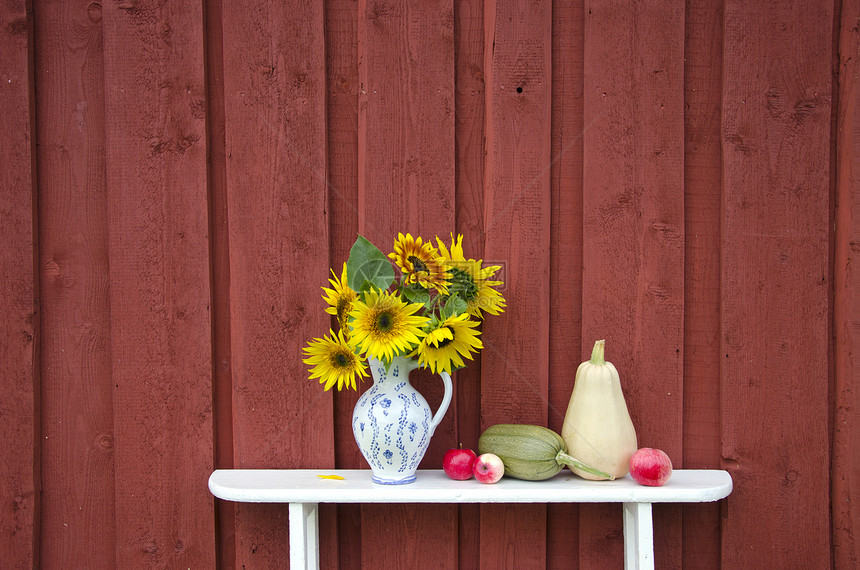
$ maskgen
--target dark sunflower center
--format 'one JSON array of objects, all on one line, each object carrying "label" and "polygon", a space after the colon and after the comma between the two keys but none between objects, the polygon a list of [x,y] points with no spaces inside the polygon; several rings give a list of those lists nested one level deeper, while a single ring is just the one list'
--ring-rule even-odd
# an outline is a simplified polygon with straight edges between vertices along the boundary
[{"label": "dark sunflower center", "polygon": [[392,329],[394,320],[391,314],[387,312],[384,312],[379,314],[376,320],[376,325],[378,330],[382,332],[388,332]]},{"label": "dark sunflower center", "polygon": [[333,355],[333,363],[335,367],[340,368],[345,368],[350,364],[350,360],[348,355],[342,352],[339,352]]},{"label": "dark sunflower center", "polygon": [[338,320],[342,322],[345,320],[346,316],[351,310],[352,304],[348,299],[342,298],[338,300],[337,307],[336,311]]},{"label": "dark sunflower center", "polygon": [[412,263],[413,267],[416,272],[428,272],[429,270],[425,263],[419,258],[413,255],[408,257],[408,260]]}]

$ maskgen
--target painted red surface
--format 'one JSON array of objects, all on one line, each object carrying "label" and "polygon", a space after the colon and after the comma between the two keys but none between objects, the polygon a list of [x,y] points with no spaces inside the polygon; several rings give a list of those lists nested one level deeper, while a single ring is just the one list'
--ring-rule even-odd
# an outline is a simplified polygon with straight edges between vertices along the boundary
[{"label": "painted red surface", "polygon": [[[685,221],[684,349],[683,460],[687,468],[721,468],[720,443],[720,320],[721,159],[722,1],[704,0],[699,2],[688,2],[685,11],[686,30],[684,79],[685,113],[684,215]],[[682,527],[684,546],[682,556],[683,568],[713,568],[721,562],[721,504],[682,506]]]},{"label": "painted red surface", "polygon": [[[503,266],[508,311],[484,323],[481,359],[455,375],[456,394],[421,467],[436,468],[449,447],[475,447],[482,429],[497,422],[536,423],[560,431],[576,368],[600,337],[619,373],[641,446],[663,448],[677,468],[724,468],[735,478],[734,494],[717,504],[655,507],[655,555],[659,568],[855,568],[858,563],[858,397],[853,364],[857,337],[857,80],[859,4],[856,0],[823,4],[689,0],[685,3],[342,0],[319,2],[54,2],[8,1],[0,11],[0,153],[0,256],[6,276],[0,283],[0,427],[4,436],[0,547],[13,567],[283,567],[289,553],[286,506],[226,504],[211,497],[205,482],[213,467],[364,468],[350,431],[356,393],[328,394],[307,377],[300,349],[330,326],[320,294],[332,267],[339,270],[358,232],[387,250],[400,230],[429,238],[462,232],[467,255]],[[607,568],[621,564],[621,509],[598,505],[326,505],[321,512],[322,566],[336,568],[421,568],[429,559],[442,568]],[[442,397],[439,379],[424,374],[414,382],[434,407]]]},{"label": "painted red surface", "polygon": [[831,546],[835,568],[847,568],[857,566],[860,559],[860,510],[857,499],[860,494],[860,439],[857,428],[860,411],[857,398],[860,391],[854,366],[854,355],[860,353],[860,283],[856,269],[857,245],[860,241],[860,152],[860,117],[858,110],[860,87],[856,55],[860,49],[860,42],[855,24],[860,16],[860,3],[842,3],[841,24],[838,45],[838,68],[840,76],[835,137],[837,190],[833,260],[834,284],[833,313],[834,343],[831,406],[833,410],[831,433],[831,502],[832,510]]},{"label": "painted red surface", "polygon": [[39,316],[37,303],[39,281],[34,264],[38,236],[34,218],[35,204],[34,138],[35,131],[32,103],[32,71],[29,60],[32,21],[28,18],[26,1],[8,3],[0,13],[0,111],[7,119],[0,127],[4,168],[0,169],[0,258],[4,273],[0,283],[0,361],[2,368],[2,389],[0,393],[0,432],[3,438],[3,457],[0,463],[0,549],[21,568],[32,568],[39,560],[38,533],[41,505],[39,491],[39,444],[41,439],[35,416],[39,415],[40,393],[38,381],[38,342]]},{"label": "painted red surface", "polygon": [[[829,407],[827,399],[818,396],[828,393],[828,327],[829,295],[833,287],[828,268],[831,100],[832,77],[825,63],[831,61],[831,12],[818,6],[790,7],[776,3],[751,10],[741,3],[728,2],[724,9],[723,142],[723,186],[721,268],[721,459],[737,483],[727,509],[723,540],[723,563],[730,568],[740,565],[772,565],[791,552],[793,564],[804,567],[826,567],[831,563],[828,497],[829,479]],[[779,513],[790,507],[804,517],[780,517],[764,527],[756,511]],[[759,509],[749,510],[748,501],[754,501]],[[804,548],[800,550],[796,539],[802,535]],[[795,57],[784,57],[786,45]]]},{"label": "painted red surface", "polygon": [[[38,186],[55,190],[38,193],[40,308],[44,318],[41,324],[40,357],[42,404],[38,419],[41,431],[41,478],[51,484],[42,485],[41,534],[39,541],[42,563],[49,566],[53,553],[61,552],[69,566],[111,566],[118,541],[117,511],[123,507],[115,492],[116,465],[111,345],[112,320],[110,306],[108,231],[105,134],[105,66],[101,55],[105,36],[97,13],[84,14],[58,10],[45,14],[36,43],[36,108],[53,109],[37,119],[37,146]],[[79,26],[75,35],[65,33],[73,21]],[[76,109],[72,116],[60,109]]]}]

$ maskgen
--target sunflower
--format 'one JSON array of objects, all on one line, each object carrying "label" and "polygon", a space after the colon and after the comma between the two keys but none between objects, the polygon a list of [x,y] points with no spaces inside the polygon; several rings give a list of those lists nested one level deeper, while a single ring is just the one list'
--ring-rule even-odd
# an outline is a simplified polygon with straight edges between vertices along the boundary
[{"label": "sunflower", "polygon": [[347,284],[347,276],[346,263],[344,263],[340,280],[332,269],[333,279],[329,279],[329,283],[332,285],[333,289],[322,287],[325,294],[323,297],[329,305],[324,311],[336,317],[341,331],[348,331],[347,324],[349,314],[358,295]]},{"label": "sunflower", "polygon": [[364,301],[356,300],[350,316],[350,324],[352,328],[351,339],[361,352],[380,360],[390,361],[393,356],[403,353],[411,349],[420,342],[421,328],[426,324],[427,318],[413,315],[424,306],[423,305],[401,301],[395,294],[370,289],[364,293]]},{"label": "sunflower", "polygon": [[462,244],[463,236],[458,234],[456,239],[452,236],[450,252],[443,242],[437,237],[439,249],[446,263],[450,267],[451,281],[449,288],[449,294],[457,293],[468,305],[467,313],[479,319],[483,318],[482,312],[497,315],[504,311],[506,304],[504,297],[494,287],[502,285],[503,281],[490,280],[501,267],[497,266],[482,267],[482,260],[464,259]]},{"label": "sunflower", "polygon": [[404,284],[417,284],[427,289],[434,289],[440,293],[447,294],[447,281],[451,276],[443,259],[429,241],[424,244],[421,237],[414,238],[408,233],[404,236],[400,232],[394,246],[394,252],[388,255],[396,263],[404,275]]},{"label": "sunflower", "polygon": [[456,368],[465,367],[462,357],[472,360],[472,353],[484,347],[478,337],[481,332],[474,329],[480,322],[470,319],[467,313],[449,317],[442,321],[434,318],[426,335],[410,356],[418,356],[419,363],[430,367],[434,373],[444,371],[450,373],[452,369],[452,363]]},{"label": "sunflower", "polygon": [[324,390],[328,391],[333,385],[337,384],[337,390],[341,391],[345,387],[356,390],[355,376],[364,377],[368,376],[364,364],[356,353],[354,348],[345,339],[341,330],[335,334],[331,329],[328,335],[322,338],[313,339],[303,350],[308,356],[303,362],[311,366],[309,379],[320,378],[320,384],[325,384]]}]

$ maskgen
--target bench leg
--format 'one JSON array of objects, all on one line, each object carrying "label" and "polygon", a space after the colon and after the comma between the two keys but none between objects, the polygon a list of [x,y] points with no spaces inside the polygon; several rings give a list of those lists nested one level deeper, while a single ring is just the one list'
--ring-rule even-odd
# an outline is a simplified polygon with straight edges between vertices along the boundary
[{"label": "bench leg", "polygon": [[625,557],[624,570],[654,570],[652,507],[651,503],[623,503],[623,525]]},{"label": "bench leg", "polygon": [[319,564],[318,503],[289,503],[290,570],[318,570]]}]

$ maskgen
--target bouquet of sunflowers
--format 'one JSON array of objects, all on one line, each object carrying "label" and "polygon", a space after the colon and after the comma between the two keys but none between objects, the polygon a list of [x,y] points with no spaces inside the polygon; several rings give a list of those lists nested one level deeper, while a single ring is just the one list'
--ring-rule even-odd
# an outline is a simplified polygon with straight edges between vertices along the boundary
[{"label": "bouquet of sunflowers", "polygon": [[464,358],[471,360],[476,352],[483,348],[478,327],[486,314],[499,315],[506,307],[505,298],[495,289],[503,283],[492,279],[501,266],[482,267],[482,260],[466,259],[463,254],[462,235],[451,237],[450,249],[437,237],[437,248],[431,242],[400,233],[394,244],[394,251],[387,256],[361,235],[356,239],[339,278],[332,269],[331,288],[323,287],[326,312],[336,317],[338,329],[321,338],[315,338],[303,349],[308,357],[302,361],[310,366],[310,379],[318,378],[326,391],[332,387],[357,389],[355,379],[368,376],[364,361],[371,357],[389,364],[396,355],[419,359],[418,363],[436,373],[464,367]]}]

